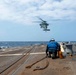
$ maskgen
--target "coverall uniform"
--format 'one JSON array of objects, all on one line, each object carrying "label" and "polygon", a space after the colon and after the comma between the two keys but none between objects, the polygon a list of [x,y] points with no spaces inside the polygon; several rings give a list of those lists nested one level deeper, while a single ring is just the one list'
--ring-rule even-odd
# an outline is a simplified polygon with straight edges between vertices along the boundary
[{"label": "coverall uniform", "polygon": [[56,58],[57,56],[57,51],[60,50],[60,46],[59,43],[58,43],[54,41],[50,41],[47,45],[46,52],[47,57],[48,55],[47,51],[48,53],[49,51],[49,57],[52,57],[50,56],[53,52],[55,55]]}]

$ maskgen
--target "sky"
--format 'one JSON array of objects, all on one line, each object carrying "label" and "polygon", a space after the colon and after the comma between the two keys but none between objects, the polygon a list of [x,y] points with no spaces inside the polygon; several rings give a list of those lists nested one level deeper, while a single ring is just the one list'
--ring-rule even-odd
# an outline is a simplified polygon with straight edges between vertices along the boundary
[{"label": "sky", "polygon": [[[76,41],[76,0],[0,0],[0,41],[48,41],[52,38],[53,38],[58,41]],[[51,30],[46,32],[44,30],[43,32],[43,28],[42,30],[39,25],[41,23],[37,23],[33,21],[40,21],[38,17],[42,18],[44,20],[48,22],[46,23],[50,23],[49,24],[48,28]]]}]

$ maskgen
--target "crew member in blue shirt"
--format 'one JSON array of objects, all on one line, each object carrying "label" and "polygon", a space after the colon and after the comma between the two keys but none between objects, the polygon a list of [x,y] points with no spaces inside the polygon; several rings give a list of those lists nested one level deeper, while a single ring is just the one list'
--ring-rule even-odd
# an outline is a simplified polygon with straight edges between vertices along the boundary
[{"label": "crew member in blue shirt", "polygon": [[49,57],[51,57],[51,55],[52,53],[55,57],[54,58],[58,57],[57,56],[57,51],[60,50],[60,44],[55,41],[55,39],[51,39],[47,45],[46,51],[46,55]]}]

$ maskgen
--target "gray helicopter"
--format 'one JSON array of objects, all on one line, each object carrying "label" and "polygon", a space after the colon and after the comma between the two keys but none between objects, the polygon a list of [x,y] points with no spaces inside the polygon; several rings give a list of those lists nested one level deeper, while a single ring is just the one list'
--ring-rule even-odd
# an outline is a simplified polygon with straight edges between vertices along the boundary
[{"label": "gray helicopter", "polygon": [[48,29],[49,24],[44,20],[40,18],[39,19],[43,22],[40,23],[40,27],[43,28],[43,31],[50,31],[50,29]]},{"label": "gray helicopter", "polygon": [[[48,29],[49,24],[44,20],[42,18],[38,17],[37,18],[42,21],[34,21],[39,23],[41,24],[39,24],[40,26],[43,30],[44,31],[50,31],[50,29]],[[41,22],[42,23],[40,23],[40,22]]]}]

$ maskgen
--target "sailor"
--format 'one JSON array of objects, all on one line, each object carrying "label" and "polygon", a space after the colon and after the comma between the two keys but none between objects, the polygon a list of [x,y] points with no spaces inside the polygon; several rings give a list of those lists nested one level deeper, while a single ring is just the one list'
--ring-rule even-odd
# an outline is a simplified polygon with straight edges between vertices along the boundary
[{"label": "sailor", "polygon": [[60,49],[60,44],[59,43],[54,40],[56,39],[51,39],[47,45],[46,50],[46,56],[54,58],[58,57],[57,56],[57,51],[61,50]]}]

